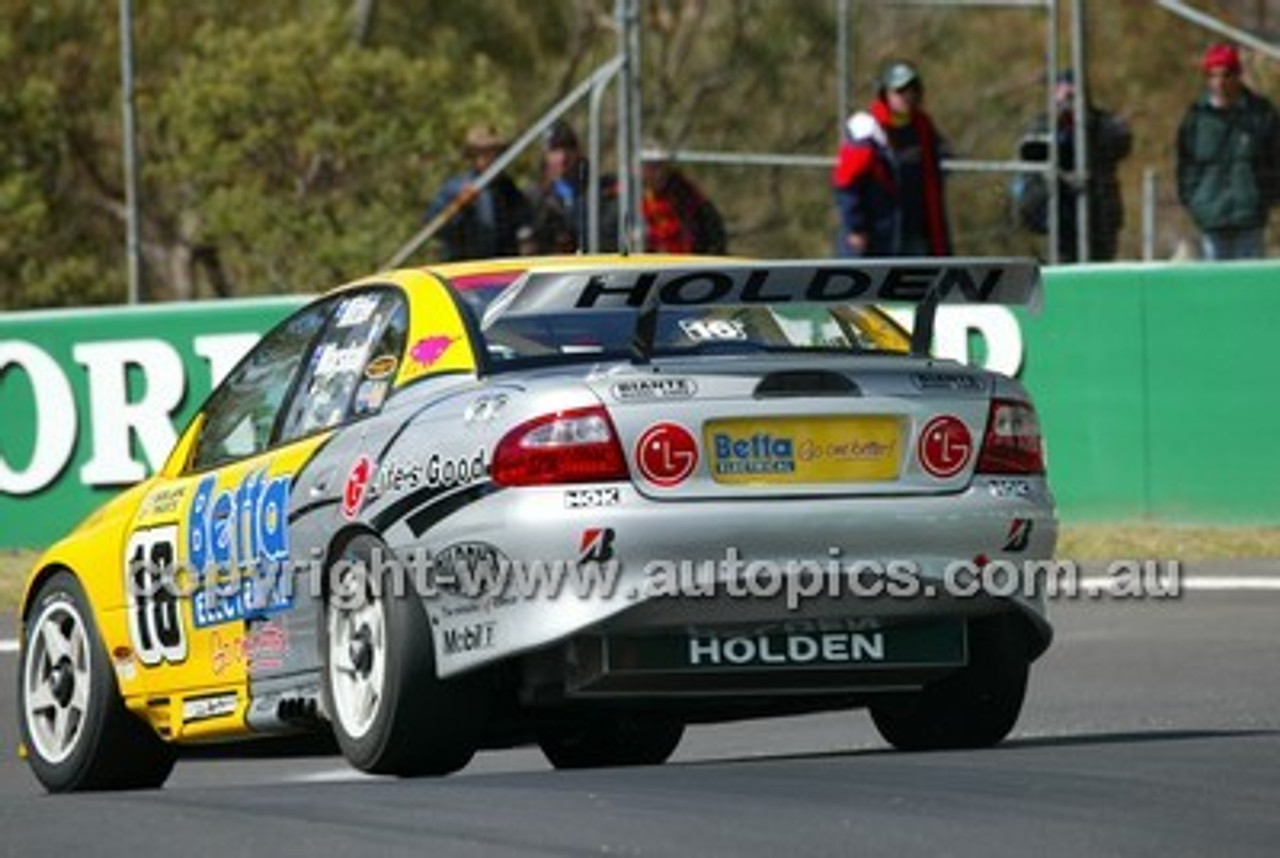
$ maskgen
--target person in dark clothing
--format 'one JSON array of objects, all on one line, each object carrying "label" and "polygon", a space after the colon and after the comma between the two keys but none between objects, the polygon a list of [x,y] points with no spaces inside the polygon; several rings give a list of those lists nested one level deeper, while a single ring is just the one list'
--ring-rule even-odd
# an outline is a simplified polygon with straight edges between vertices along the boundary
[{"label": "person in dark clothing", "polygon": [[1240,55],[1235,46],[1220,44],[1210,47],[1201,59],[1207,89],[1184,113],[1177,135],[1177,183],[1179,199],[1200,231],[1203,257],[1210,260],[1257,258],[1264,256],[1264,233],[1269,214],[1280,193],[1280,118],[1271,102],[1242,84]]},{"label": "person in dark clothing", "polygon": [[[576,132],[567,124],[559,120],[548,130],[544,145],[543,169],[540,184],[531,196],[533,203],[533,237],[537,252],[549,254],[571,253],[588,250],[588,200],[586,189],[590,172],[588,161],[581,153]],[[599,251],[614,251],[618,245],[618,213],[616,176],[599,176],[596,183],[599,190]]]},{"label": "person in dark clothing", "polygon": [[513,180],[501,172],[484,189],[477,188],[475,182],[493,163],[506,146],[495,128],[487,124],[474,126],[467,134],[464,151],[469,163],[467,171],[449,178],[440,189],[427,210],[424,222],[447,215],[448,219],[437,234],[443,246],[443,256],[447,261],[519,255],[532,234],[532,211],[528,201]]},{"label": "person in dark clothing", "polygon": [[841,228],[836,250],[838,256],[941,256],[953,253],[946,211],[941,163],[945,144],[922,104],[924,92],[920,73],[910,62],[894,61],[879,76],[877,97],[867,111],[856,113],[848,120],[832,178]]},{"label": "person in dark clothing", "polygon": [[[1124,222],[1123,200],[1117,172],[1119,163],[1132,151],[1132,135],[1128,124],[1122,117],[1089,104],[1085,112],[1085,134],[1089,177],[1087,186],[1089,243],[1087,260],[1109,262],[1117,257],[1120,230]],[[1076,94],[1074,72],[1068,69],[1058,76],[1054,93],[1057,116],[1058,168],[1066,174],[1076,169],[1075,145],[1076,141],[1074,102]],[[1067,175],[1059,178],[1058,212],[1059,216],[1058,252],[1061,262],[1079,261],[1078,198],[1082,188]],[[1041,234],[1048,234],[1048,192],[1043,174],[1028,174],[1017,178],[1015,196],[1022,226]],[[1026,161],[1047,161],[1049,157],[1049,123],[1046,116],[1040,115],[1019,144],[1019,159]]]},{"label": "person in dark clothing", "polygon": [[655,252],[685,254],[724,254],[727,249],[727,236],[722,218],[717,208],[691,179],[665,157],[659,160],[646,160],[643,167],[644,177],[643,213],[646,225],[646,248]]}]

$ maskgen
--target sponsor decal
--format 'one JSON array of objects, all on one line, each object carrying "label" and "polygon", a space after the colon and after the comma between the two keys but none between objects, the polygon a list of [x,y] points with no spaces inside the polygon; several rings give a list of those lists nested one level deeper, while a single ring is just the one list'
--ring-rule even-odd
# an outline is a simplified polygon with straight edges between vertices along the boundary
[{"label": "sponsor decal", "polygon": [[382,380],[390,377],[396,370],[398,363],[396,356],[388,354],[379,356],[371,359],[365,368],[364,374],[365,378],[374,381]]},{"label": "sponsor decal", "polygon": [[896,415],[864,415],[846,417],[824,416],[784,418],[780,417],[710,420],[704,427],[706,447],[710,450],[712,476],[717,482],[731,484],[855,483],[893,480],[899,475],[904,419]]},{"label": "sponsor decal", "polygon": [[130,537],[126,548],[125,561],[128,626],[134,651],[143,665],[152,666],[164,662],[176,664],[186,661],[188,651],[187,638],[175,584],[178,525],[167,526],[137,530]]},{"label": "sponsor decal", "polygon": [[635,447],[634,456],[639,471],[647,481],[659,487],[670,488],[678,485],[688,478],[697,465],[699,456],[697,440],[683,425],[671,422],[662,422],[649,427],[639,438]]},{"label": "sponsor decal", "polygon": [[509,401],[508,395],[504,393],[482,395],[469,405],[464,414],[464,419],[468,422],[487,422],[493,420]]},{"label": "sponsor decal", "polygon": [[236,693],[228,693],[189,698],[183,701],[182,712],[183,722],[191,722],[215,718],[233,714],[236,710],[238,705],[238,697]]},{"label": "sponsor decal", "polygon": [[443,651],[445,655],[455,655],[493,648],[495,641],[496,621],[488,620],[444,630],[441,634],[443,645]]},{"label": "sponsor decal", "polygon": [[917,454],[922,466],[930,475],[942,479],[954,477],[964,469],[973,454],[974,447],[970,433],[964,422],[954,416],[944,415],[933,418],[924,426],[919,439]]},{"label": "sponsor decal", "polygon": [[[316,378],[321,379],[340,374],[359,375],[364,364],[368,345],[362,343],[355,346],[340,347],[332,344],[325,345],[320,351],[314,372]],[[313,382],[312,390],[316,389]]]},{"label": "sponsor decal", "polygon": [[187,557],[189,568],[199,582],[192,599],[193,619],[197,628],[214,625],[286,608],[293,604],[292,580],[285,566],[289,555],[288,512],[292,474],[269,478],[264,469],[248,473],[236,487],[215,493],[216,477],[208,476],[199,483],[189,509],[187,525]]},{"label": "sponsor decal", "polygon": [[448,489],[481,481],[488,476],[490,465],[486,448],[478,448],[474,454],[454,457],[433,453],[424,460],[407,461],[391,458],[384,460],[378,469],[373,488],[376,496],[394,492],[410,492],[421,488],[432,489]]},{"label": "sponsor decal", "polygon": [[714,456],[713,473],[720,475],[766,474],[793,473],[796,469],[795,446],[792,437],[778,436],[762,432],[745,437],[722,432],[712,435]]},{"label": "sponsor decal", "polygon": [[354,520],[360,511],[371,479],[374,473],[375,465],[370,458],[362,454],[355,461],[349,471],[344,488],[342,498],[342,515],[348,520]]},{"label": "sponsor decal", "polygon": [[177,515],[180,505],[186,494],[186,486],[160,488],[148,494],[139,509],[138,518],[142,519],[159,518]]},{"label": "sponsor decal", "polygon": [[690,635],[688,642],[688,662],[690,666],[753,666],[849,663],[866,661],[881,662],[886,659],[885,636],[883,632],[863,633],[828,632],[817,634],[799,634],[720,637],[716,635]]},{"label": "sponsor decal", "polygon": [[608,487],[596,489],[580,489],[566,490],[564,494],[566,508],[571,509],[596,508],[615,506],[621,503],[621,489],[617,487]]},{"label": "sponsor decal", "polygon": [[614,558],[614,547],[615,531],[611,528],[588,528],[581,534],[579,550],[579,563],[605,563]]},{"label": "sponsor decal", "polygon": [[1011,521],[1006,536],[1003,549],[1008,552],[1023,552],[1028,546],[1033,524],[1031,519],[1018,518]]},{"label": "sponsor decal", "polygon": [[249,669],[268,670],[278,670],[284,666],[284,662],[291,650],[288,629],[277,622],[268,622],[252,629],[249,633],[242,635],[227,634],[216,628],[210,635],[210,664],[212,672],[219,676],[235,665],[246,665]]},{"label": "sponsor decal", "polygon": [[650,378],[619,381],[611,386],[612,397],[620,401],[682,399],[692,398],[698,391],[696,382],[691,379],[676,377],[672,378]]},{"label": "sponsor decal", "polygon": [[434,336],[424,338],[415,343],[410,351],[410,355],[415,362],[425,368],[429,368],[439,361],[457,339],[449,336]]},{"label": "sponsor decal", "polygon": [[979,376],[968,374],[936,372],[918,372],[911,375],[911,380],[915,387],[923,391],[930,391],[983,392],[987,388],[984,380]]},{"label": "sponsor decal", "polygon": [[379,304],[381,298],[375,294],[361,294],[350,298],[345,301],[340,311],[336,324],[337,328],[348,328],[362,325],[369,321]]},{"label": "sponsor decal", "polygon": [[765,268],[725,271],[705,270],[681,272],[663,271],[590,275],[577,296],[574,306],[579,309],[626,307],[642,308],[650,292],[657,289],[659,303],[670,306],[697,306],[721,303],[743,304],[818,303],[864,300],[916,302],[923,300],[931,287],[937,287],[943,299],[958,291],[968,302],[988,303],[1007,279],[1007,268],[997,265],[984,266],[904,265],[873,269],[858,267],[824,267],[806,271],[778,271]]},{"label": "sponsor decal", "polygon": [[694,342],[745,341],[748,337],[745,326],[741,321],[726,319],[713,319],[707,320],[698,319],[694,320],[680,320],[679,326],[687,338]]},{"label": "sponsor decal", "polygon": [[822,443],[806,438],[799,444],[798,457],[800,461],[809,462],[825,461],[852,462],[879,461],[893,456],[897,448],[896,440],[887,441],[855,439]]},{"label": "sponsor decal", "polygon": [[999,498],[1026,498],[1031,496],[1033,492],[1031,483],[1025,479],[994,479],[989,484],[989,490],[992,496]]},{"label": "sponsor decal", "polygon": [[487,580],[490,574],[495,573],[507,559],[499,549],[489,543],[476,541],[454,543],[441,549],[432,558],[432,567],[437,577],[437,584],[458,583],[460,578],[476,582]]}]

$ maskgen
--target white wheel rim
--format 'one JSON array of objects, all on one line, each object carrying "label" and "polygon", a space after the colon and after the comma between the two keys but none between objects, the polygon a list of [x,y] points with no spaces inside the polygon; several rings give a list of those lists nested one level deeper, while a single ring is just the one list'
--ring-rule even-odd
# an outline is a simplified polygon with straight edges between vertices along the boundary
[{"label": "white wheel rim", "polygon": [[[332,598],[328,606],[327,619],[329,650],[329,678],[336,717],[347,735],[354,739],[361,739],[370,730],[381,708],[386,664],[385,626],[382,600],[370,591],[368,586],[343,588],[346,593],[364,591],[363,598],[352,600],[353,604],[345,606],[342,599]],[[350,576],[363,575],[361,571],[353,569],[344,574],[344,585],[351,582]]]},{"label": "white wheel rim", "polygon": [[40,757],[50,763],[61,763],[76,749],[86,723],[91,679],[90,646],[84,621],[75,606],[66,600],[46,605],[32,625],[32,631],[27,641],[23,671],[24,693],[24,713],[30,740]]}]

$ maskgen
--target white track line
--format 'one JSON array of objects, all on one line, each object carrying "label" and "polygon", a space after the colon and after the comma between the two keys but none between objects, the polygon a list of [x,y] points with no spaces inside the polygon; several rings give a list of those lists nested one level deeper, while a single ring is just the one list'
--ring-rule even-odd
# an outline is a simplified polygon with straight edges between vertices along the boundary
[{"label": "white track line", "polygon": [[0,654],[17,653],[19,646],[19,642],[15,639],[0,639]]}]

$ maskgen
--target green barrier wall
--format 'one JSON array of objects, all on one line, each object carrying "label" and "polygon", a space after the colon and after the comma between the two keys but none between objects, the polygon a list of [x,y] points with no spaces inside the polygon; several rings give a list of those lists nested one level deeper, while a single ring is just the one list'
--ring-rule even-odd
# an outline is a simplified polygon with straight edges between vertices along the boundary
[{"label": "green barrier wall", "polygon": [[[1023,380],[1037,399],[1048,444],[1051,478],[1064,520],[1075,521],[1140,520],[1242,524],[1280,523],[1280,465],[1269,452],[1277,419],[1270,329],[1280,317],[1280,263],[1217,265],[1071,267],[1046,270],[1046,312],[1034,319],[1019,311]],[[239,352],[302,299],[284,298],[144,307],[0,314],[0,548],[41,546],[57,538],[113,493],[161,464],[165,449]],[[980,341],[970,351],[979,358],[994,350]],[[1004,355],[1019,344],[1001,343]]]},{"label": "green barrier wall", "polygon": [[0,313],[0,548],[43,546],[53,541],[121,488],[163,464],[163,447],[174,440],[211,389],[214,372],[226,373],[239,352],[302,300],[291,298],[40,312]]},{"label": "green barrier wall", "polygon": [[1269,453],[1280,411],[1276,395],[1276,363],[1272,342],[1280,315],[1280,265],[1273,263],[1234,263],[1217,265],[1105,266],[1052,269],[1046,272],[1047,304],[1040,318],[1021,316],[1025,345],[1022,378],[1036,396],[1048,442],[1051,478],[1064,519],[1080,521],[1148,519],[1162,522],[1254,524],[1280,522],[1280,462]]}]

